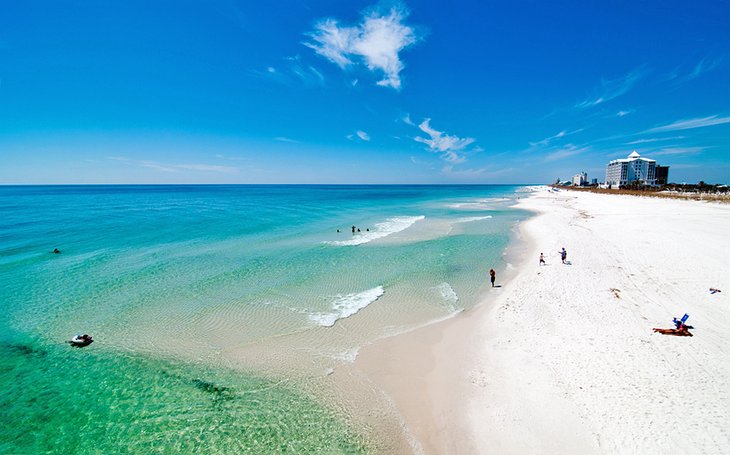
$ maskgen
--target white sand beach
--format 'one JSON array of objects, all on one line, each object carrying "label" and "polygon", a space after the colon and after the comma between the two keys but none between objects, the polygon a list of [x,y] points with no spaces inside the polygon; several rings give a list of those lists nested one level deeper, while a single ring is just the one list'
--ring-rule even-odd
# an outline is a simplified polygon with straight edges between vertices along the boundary
[{"label": "white sand beach", "polygon": [[[551,193],[544,187],[519,202],[519,207],[538,213],[519,227],[520,236],[527,242],[523,260],[515,262],[514,277],[501,277],[483,305],[447,321],[381,341],[362,349],[355,364],[392,398],[404,421],[414,452],[433,454],[510,453],[662,453],[670,450],[685,453],[727,453],[730,443],[730,274],[728,268],[730,249],[730,205],[677,200],[570,192]],[[652,333],[652,327],[673,328],[672,318],[688,314],[694,337],[681,337]],[[567,248],[569,265],[562,265],[558,251]],[[540,252],[546,253],[547,265],[537,265]],[[709,288],[720,288],[721,293],[711,294]]]}]

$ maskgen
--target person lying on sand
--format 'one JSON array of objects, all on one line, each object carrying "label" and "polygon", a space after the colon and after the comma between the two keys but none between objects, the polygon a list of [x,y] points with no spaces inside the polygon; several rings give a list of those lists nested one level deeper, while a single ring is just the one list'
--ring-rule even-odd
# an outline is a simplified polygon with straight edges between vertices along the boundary
[{"label": "person lying on sand", "polygon": [[709,290],[711,294],[713,294],[721,292],[721,290],[714,288],[710,288]]},{"label": "person lying on sand", "polygon": [[652,330],[655,332],[666,335],[685,336],[693,336],[686,325],[682,325],[678,328],[673,329],[669,329],[653,328]]}]

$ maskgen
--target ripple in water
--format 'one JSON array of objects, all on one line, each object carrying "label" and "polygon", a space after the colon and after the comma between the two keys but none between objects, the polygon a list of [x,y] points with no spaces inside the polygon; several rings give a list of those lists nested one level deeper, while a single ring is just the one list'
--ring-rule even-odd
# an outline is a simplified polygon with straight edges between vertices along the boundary
[{"label": "ripple in water", "polygon": [[360,436],[354,433],[346,422],[305,395],[272,381],[230,372],[115,353],[73,349],[63,346],[47,346],[1,341],[0,346],[0,379],[5,386],[0,402],[0,412],[6,425],[0,426],[0,453],[278,453],[364,453],[367,447]]}]

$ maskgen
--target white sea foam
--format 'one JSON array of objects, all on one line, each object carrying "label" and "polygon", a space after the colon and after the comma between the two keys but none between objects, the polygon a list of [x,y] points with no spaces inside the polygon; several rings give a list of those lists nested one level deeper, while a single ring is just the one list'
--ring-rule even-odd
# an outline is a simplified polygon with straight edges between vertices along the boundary
[{"label": "white sea foam", "polygon": [[456,305],[459,299],[458,295],[454,290],[448,282],[444,282],[435,287],[435,288],[440,294],[444,301],[446,307],[450,314],[452,314],[457,311]]},{"label": "white sea foam", "polygon": [[459,210],[476,211],[480,211],[495,210],[495,203],[503,203],[512,200],[508,198],[485,198],[483,199],[479,199],[467,202],[454,203],[446,205],[449,208]]},{"label": "white sea foam", "polygon": [[528,193],[541,191],[550,190],[550,187],[549,187],[545,185],[532,185],[530,186],[526,186],[520,187],[515,190],[516,193]]},{"label": "white sea foam", "polygon": [[425,216],[402,216],[390,218],[383,222],[375,224],[373,228],[368,232],[360,232],[355,234],[352,239],[341,241],[329,241],[323,242],[331,245],[340,246],[345,246],[358,245],[370,242],[404,230],[410,227],[416,222],[426,217]]},{"label": "white sea foam", "polygon": [[331,327],[340,319],[346,318],[353,315],[370,304],[374,302],[384,294],[384,289],[381,285],[363,292],[337,296],[332,305],[333,312],[312,314],[309,316],[312,321],[319,325],[327,327]]},{"label": "white sea foam", "polygon": [[450,303],[454,304],[459,300],[458,296],[449,283],[444,282],[439,285],[435,287],[440,293],[444,300]]},{"label": "white sea foam", "polygon": [[455,223],[464,223],[482,220],[486,219],[490,219],[493,217],[490,215],[487,216],[470,217],[466,217],[462,218],[456,220]]},{"label": "white sea foam", "polygon": [[339,353],[334,356],[337,359],[343,361],[347,363],[354,363],[357,358],[360,348],[356,347]]}]

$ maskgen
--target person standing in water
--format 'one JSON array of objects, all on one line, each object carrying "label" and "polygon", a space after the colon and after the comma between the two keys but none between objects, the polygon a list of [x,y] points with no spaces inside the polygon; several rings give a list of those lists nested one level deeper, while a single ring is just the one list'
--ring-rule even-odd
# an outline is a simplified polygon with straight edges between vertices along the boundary
[{"label": "person standing in water", "polygon": [[354,234],[356,229],[357,228],[353,225],[351,229],[352,229],[352,233]]},{"label": "person standing in water", "polygon": [[495,270],[491,268],[489,272],[491,285],[493,287],[495,286],[496,274]]}]

